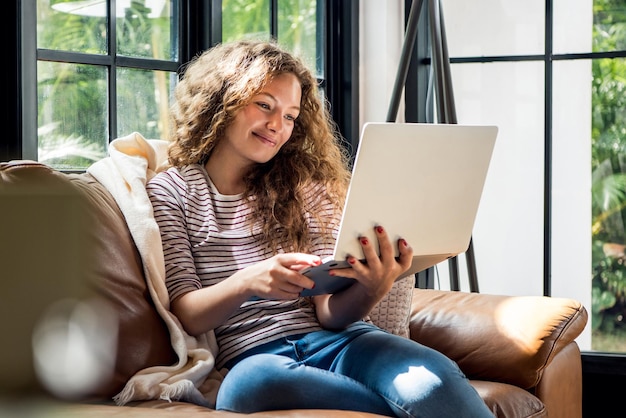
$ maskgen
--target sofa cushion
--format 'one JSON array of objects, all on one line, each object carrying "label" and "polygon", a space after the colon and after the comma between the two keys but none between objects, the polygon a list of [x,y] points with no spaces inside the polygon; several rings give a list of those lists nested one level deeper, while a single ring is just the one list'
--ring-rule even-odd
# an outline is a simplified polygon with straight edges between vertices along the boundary
[{"label": "sofa cushion", "polygon": [[411,314],[412,291],[415,286],[415,274],[398,279],[394,284],[392,288],[372,310],[369,314],[369,318],[371,322],[390,333],[409,338],[409,325]]},{"label": "sofa cushion", "polygon": [[538,398],[527,391],[515,386],[503,383],[484,381],[472,380],[471,383],[493,413],[496,418],[512,418],[516,417],[525,418],[534,418],[547,417],[548,415],[546,407]]},{"label": "sofa cushion", "polygon": [[248,414],[243,414],[227,411],[218,411],[192,404],[174,401],[157,400],[144,402],[131,406],[123,406],[96,404],[40,403],[15,406],[15,402],[7,411],[7,415],[3,415],[5,410],[0,402],[0,416],[5,417],[16,411],[23,412],[27,417],[48,418],[58,417],[69,418],[107,418],[111,417],[128,418],[263,418],[381,418],[384,416],[364,412],[341,410],[284,410],[260,412]]}]

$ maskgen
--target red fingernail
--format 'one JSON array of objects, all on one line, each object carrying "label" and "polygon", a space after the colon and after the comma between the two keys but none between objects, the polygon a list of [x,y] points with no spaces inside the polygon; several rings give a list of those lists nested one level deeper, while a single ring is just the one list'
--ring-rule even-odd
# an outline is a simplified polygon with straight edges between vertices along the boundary
[{"label": "red fingernail", "polygon": [[383,233],[383,231],[384,231],[382,226],[376,226],[376,231],[379,233]]},{"label": "red fingernail", "polygon": [[327,273],[331,276],[335,276],[335,272],[332,270],[331,270]]},{"label": "red fingernail", "polygon": [[401,239],[401,243],[404,247],[408,247],[408,244],[406,240],[405,239]]},{"label": "red fingernail", "polygon": [[356,259],[352,257],[349,257],[348,259],[348,263],[352,265],[356,263]]},{"label": "red fingernail", "polygon": [[367,245],[368,243],[368,239],[366,237],[362,237],[361,236],[360,241],[362,245]]}]

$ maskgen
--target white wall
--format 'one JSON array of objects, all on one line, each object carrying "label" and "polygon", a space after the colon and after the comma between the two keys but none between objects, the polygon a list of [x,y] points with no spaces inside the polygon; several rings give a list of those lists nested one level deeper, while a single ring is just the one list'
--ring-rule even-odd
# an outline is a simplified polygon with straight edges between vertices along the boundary
[{"label": "white wall", "polygon": [[[496,124],[500,130],[475,225],[473,238],[480,293],[520,295],[543,295],[544,243],[544,155],[545,145],[544,102],[544,65],[541,61],[457,64],[452,67],[453,85],[459,123]],[[552,182],[551,267],[552,296],[578,299],[591,311],[591,273],[590,188],[591,66],[589,62],[555,62],[553,76]],[[450,56],[469,56],[543,53],[545,3],[541,0],[480,0],[474,3],[463,0],[447,0],[443,6]],[[360,92],[361,98],[360,123],[385,120],[399,61],[404,34],[402,1],[362,0],[361,5]],[[572,2],[555,1],[555,50],[589,50],[591,38],[591,0]],[[438,265],[439,282],[435,286],[449,290],[448,263]],[[469,290],[464,254],[459,259],[462,290]],[[589,325],[578,341],[583,351],[591,348],[591,334]]]}]

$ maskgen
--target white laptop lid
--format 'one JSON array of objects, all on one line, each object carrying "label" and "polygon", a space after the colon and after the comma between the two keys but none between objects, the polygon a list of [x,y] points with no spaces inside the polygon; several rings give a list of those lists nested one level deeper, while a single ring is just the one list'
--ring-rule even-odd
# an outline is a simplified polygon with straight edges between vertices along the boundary
[{"label": "white laptop lid", "polygon": [[373,242],[377,242],[373,229],[376,225],[384,226],[394,243],[399,238],[405,238],[414,251],[413,265],[407,275],[423,270],[467,250],[471,236],[498,129],[494,126],[448,124],[386,123],[368,123],[364,125],[353,168],[353,172],[332,262],[326,259],[324,266],[315,268],[308,276],[314,277],[322,271],[347,265],[344,260],[350,254],[360,258],[364,257],[357,237],[366,236]]}]

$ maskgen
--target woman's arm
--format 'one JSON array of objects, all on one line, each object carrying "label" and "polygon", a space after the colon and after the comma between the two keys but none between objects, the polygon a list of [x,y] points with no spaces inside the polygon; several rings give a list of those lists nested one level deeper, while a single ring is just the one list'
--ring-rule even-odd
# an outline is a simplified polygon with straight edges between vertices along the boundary
[{"label": "woman's arm", "polygon": [[186,331],[192,335],[198,335],[213,329],[221,325],[245,302],[254,297],[266,299],[297,299],[304,288],[313,288],[314,282],[297,271],[304,267],[320,264],[320,258],[312,255],[300,253],[277,254],[270,258],[238,271],[228,278],[214,285],[188,292],[171,302],[171,310],[178,317]]}]

